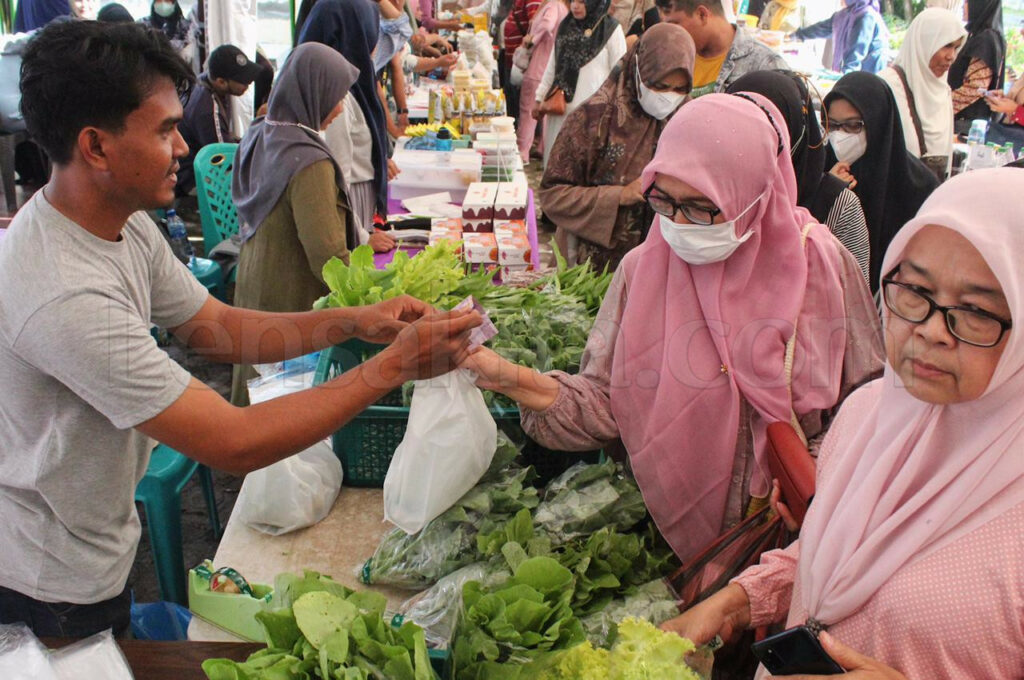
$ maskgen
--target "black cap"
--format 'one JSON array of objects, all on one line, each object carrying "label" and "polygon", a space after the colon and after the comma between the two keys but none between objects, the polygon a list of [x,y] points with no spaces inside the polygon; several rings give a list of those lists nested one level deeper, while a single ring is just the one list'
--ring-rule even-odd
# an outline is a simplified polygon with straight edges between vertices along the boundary
[{"label": "black cap", "polygon": [[261,73],[262,67],[249,59],[237,46],[226,44],[218,47],[210,54],[207,64],[207,71],[210,79],[222,78],[243,84],[248,86]]}]

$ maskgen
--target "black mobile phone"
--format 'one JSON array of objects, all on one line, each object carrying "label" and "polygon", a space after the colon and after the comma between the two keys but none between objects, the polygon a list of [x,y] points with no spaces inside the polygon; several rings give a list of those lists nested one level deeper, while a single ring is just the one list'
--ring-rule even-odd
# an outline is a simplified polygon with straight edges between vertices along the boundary
[{"label": "black mobile phone", "polygon": [[767,670],[773,675],[809,674],[814,675],[837,675],[845,672],[825,651],[814,633],[806,626],[798,626],[769,637],[752,645],[751,649]]}]

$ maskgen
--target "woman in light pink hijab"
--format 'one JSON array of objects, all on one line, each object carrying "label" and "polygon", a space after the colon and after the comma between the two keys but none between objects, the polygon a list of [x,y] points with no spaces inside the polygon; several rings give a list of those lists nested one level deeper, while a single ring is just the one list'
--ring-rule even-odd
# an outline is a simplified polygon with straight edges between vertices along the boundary
[{"label": "woman in light pink hijab", "polygon": [[781,621],[787,610],[789,627],[813,620],[828,628],[822,644],[845,669],[862,673],[855,677],[978,680],[1024,677],[1024,341],[1011,326],[1024,315],[1024,278],[1020,267],[1024,238],[1019,221],[1024,211],[1024,172],[1004,168],[967,173],[942,185],[894,239],[883,262],[887,361],[884,377],[860,389],[848,398],[820,450],[816,495],[798,541],[784,551],[769,553],[725,589],[667,626],[698,641],[739,628]]},{"label": "woman in light pink hijab", "polygon": [[[790,156],[787,128],[778,110],[764,97],[712,94],[684,105],[665,126],[653,160],[642,174],[642,185],[656,217],[645,242],[622,260],[592,331],[579,375],[542,374],[508,363],[487,349],[470,358],[484,386],[504,392],[519,402],[525,431],[552,449],[577,450],[610,447],[620,438],[652,518],[678,556],[685,561],[745,515],[753,498],[766,498],[770,486],[765,459],[765,428],[771,421],[791,421],[794,410],[808,439],[823,432],[823,418],[853,386],[873,376],[881,367],[881,343],[877,317],[855,259],[796,202],[796,184]],[[784,358],[796,325],[792,381],[788,379]]]}]

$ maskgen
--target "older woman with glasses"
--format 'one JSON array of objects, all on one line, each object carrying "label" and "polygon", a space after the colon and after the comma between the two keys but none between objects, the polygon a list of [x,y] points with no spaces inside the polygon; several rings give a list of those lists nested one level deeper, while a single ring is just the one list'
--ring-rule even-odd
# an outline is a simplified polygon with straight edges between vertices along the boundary
[{"label": "older woman with glasses", "polygon": [[828,631],[819,636],[824,648],[852,677],[897,680],[932,678],[978,680],[1024,677],[1024,632],[1021,605],[1024,598],[1024,347],[1012,325],[1024,312],[1024,286],[1019,265],[1024,235],[1018,224],[1024,201],[1018,169],[999,168],[956,176],[935,192],[891,244],[885,258],[886,364],[884,377],[857,390],[845,402],[819,450],[816,492],[798,541],[785,550],[770,552],[723,590],[665,626],[697,641],[782,621]]},{"label": "older woman with glasses", "polygon": [[892,91],[887,82],[872,74],[856,71],[842,77],[824,99],[824,123],[829,150],[827,164],[835,175],[847,182],[861,201],[870,237],[870,281],[872,292],[876,290],[881,273],[881,259],[894,235],[917,211],[926,198],[938,185],[938,178],[926,165],[907,150],[901,116]]},{"label": "older woman with glasses", "polygon": [[855,258],[797,202],[786,122],[769,100],[759,95],[710,94],[683,106],[667,123],[653,158],[641,175],[641,192],[656,215],[645,241],[623,257],[590,336],[580,374],[540,373],[505,361],[486,348],[472,355],[466,363],[480,374],[480,384],[518,400],[525,430],[542,444],[555,449],[583,450],[621,445],[658,528],[682,560],[690,557],[764,501],[771,485],[766,475],[766,426],[775,421],[796,422],[810,440],[822,433],[829,414],[851,389],[881,369],[881,339],[876,312]]}]

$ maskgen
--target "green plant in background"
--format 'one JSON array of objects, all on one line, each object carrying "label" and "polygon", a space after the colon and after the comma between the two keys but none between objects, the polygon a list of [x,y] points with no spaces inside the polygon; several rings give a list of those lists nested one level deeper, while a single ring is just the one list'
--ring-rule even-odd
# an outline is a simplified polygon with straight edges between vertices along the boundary
[{"label": "green plant in background", "polygon": [[14,11],[14,0],[0,0],[0,32],[5,34],[13,32]]}]

